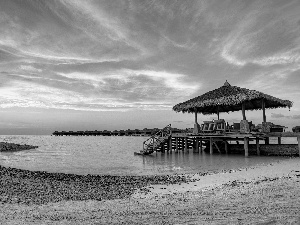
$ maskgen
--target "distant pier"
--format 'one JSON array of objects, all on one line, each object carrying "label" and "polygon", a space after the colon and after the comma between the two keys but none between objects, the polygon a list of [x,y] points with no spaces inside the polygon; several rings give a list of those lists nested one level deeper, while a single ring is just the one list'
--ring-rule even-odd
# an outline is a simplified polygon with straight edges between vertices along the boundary
[{"label": "distant pier", "polygon": [[[139,129],[130,130],[132,129],[124,130],[118,130],[110,131],[106,130],[100,131],[96,130],[92,131],[56,131],[52,133],[52,135],[57,136],[150,136],[154,134],[161,129],[155,128],[151,129],[145,128],[141,130]],[[185,133],[193,129],[184,129],[172,128],[172,133]]]}]

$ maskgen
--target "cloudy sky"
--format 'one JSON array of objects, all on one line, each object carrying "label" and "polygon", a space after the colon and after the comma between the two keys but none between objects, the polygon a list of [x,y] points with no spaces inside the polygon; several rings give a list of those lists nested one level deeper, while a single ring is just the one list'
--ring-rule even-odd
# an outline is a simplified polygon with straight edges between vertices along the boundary
[{"label": "cloudy sky", "polygon": [[[49,134],[55,130],[112,130],[117,129],[162,127],[168,124],[180,128],[193,127],[194,115],[177,113],[171,110],[174,105],[219,87],[227,80],[232,85],[253,89],[284,99],[293,101],[294,105],[291,110],[285,109],[267,110],[267,120],[291,128],[300,123],[300,0],[294,0],[206,0],[103,0],[99,1],[79,0],[0,0],[0,134]],[[256,124],[262,122],[262,111],[246,111],[247,118]],[[238,122],[242,119],[241,112],[219,115],[230,122]],[[199,121],[215,116],[198,115]]]}]

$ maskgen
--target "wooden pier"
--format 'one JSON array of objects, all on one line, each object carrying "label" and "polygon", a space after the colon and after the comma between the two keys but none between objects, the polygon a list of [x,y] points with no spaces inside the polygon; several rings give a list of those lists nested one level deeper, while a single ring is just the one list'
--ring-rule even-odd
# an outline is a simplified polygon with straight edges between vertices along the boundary
[{"label": "wooden pier", "polygon": [[[155,152],[168,153],[189,152],[190,149],[195,153],[209,152],[211,154],[217,153],[221,154],[236,153],[244,153],[245,157],[252,155],[270,155],[293,156],[300,156],[300,133],[286,132],[255,133],[226,133],[222,134],[212,133],[208,134],[202,133],[203,134],[180,133],[170,134],[166,131],[157,134],[161,139],[153,137],[148,139],[151,141],[144,143],[144,150],[140,152],[146,155]],[[298,144],[282,144],[281,139],[285,137],[292,137],[297,138]],[[270,137],[277,137],[277,144],[270,144],[269,141]]]},{"label": "wooden pier", "polygon": [[[207,152],[208,149],[212,155],[215,149],[219,152],[224,152],[243,151],[246,157],[254,153],[258,155],[264,154],[285,155],[300,155],[300,133],[285,132],[285,126],[277,125],[266,121],[266,109],[283,108],[291,108],[294,103],[288,100],[283,100],[273,96],[257,91],[230,85],[226,80],[223,86],[181,103],[176,104],[172,109],[177,112],[193,113],[195,117],[195,121],[193,134],[179,134],[171,135],[171,139],[175,138],[175,146],[183,141],[190,142],[185,139],[192,139],[194,144],[192,148],[197,152],[199,151],[199,145],[205,144]],[[220,118],[220,113],[224,112],[228,112],[242,111],[242,119],[230,126],[225,120]],[[247,120],[245,110],[256,110],[262,109],[262,123],[255,127],[252,121]],[[203,121],[203,124],[198,124],[198,113],[205,115],[217,114],[217,118],[210,121]],[[281,144],[281,137],[293,137],[297,138],[298,144]],[[270,145],[269,140],[270,137],[277,137],[278,143]],[[254,140],[256,144],[248,144]],[[231,144],[234,140],[238,144]],[[177,146],[174,151],[178,151]],[[260,141],[265,143],[261,145]],[[239,144],[240,141],[244,144]],[[147,153],[150,151],[143,151]]]}]

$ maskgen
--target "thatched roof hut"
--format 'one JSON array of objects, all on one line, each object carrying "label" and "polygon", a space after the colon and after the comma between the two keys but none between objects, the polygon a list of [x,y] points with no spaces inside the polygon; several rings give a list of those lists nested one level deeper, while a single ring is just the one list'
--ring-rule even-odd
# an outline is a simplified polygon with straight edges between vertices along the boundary
[{"label": "thatched roof hut", "polygon": [[232,86],[226,81],[223,86],[217,89],[208,92],[202,95],[189,100],[178,104],[173,107],[173,111],[180,112],[195,113],[195,121],[197,121],[197,113],[208,114],[217,114],[219,118],[219,112],[226,112],[237,111],[242,110],[243,114],[243,119],[246,121],[245,110],[254,110],[263,109],[263,121],[266,123],[265,108],[277,108],[281,107],[283,108],[288,107],[288,108],[292,107],[293,103],[288,100],[283,100],[263,93],[255,90],[251,90],[235,86]]},{"label": "thatched roof hut", "polygon": [[213,114],[219,112],[224,112],[237,111],[242,110],[242,103],[245,103],[245,110],[253,110],[262,109],[262,100],[264,100],[265,108],[292,107],[293,103],[288,100],[282,100],[278,98],[268,95],[258,91],[241,88],[236,86],[232,86],[226,81],[224,85],[217,89],[208,92],[202,95],[189,100],[178,104],[173,107],[173,110],[177,112],[183,112],[194,113],[196,109],[197,113],[209,114]]}]

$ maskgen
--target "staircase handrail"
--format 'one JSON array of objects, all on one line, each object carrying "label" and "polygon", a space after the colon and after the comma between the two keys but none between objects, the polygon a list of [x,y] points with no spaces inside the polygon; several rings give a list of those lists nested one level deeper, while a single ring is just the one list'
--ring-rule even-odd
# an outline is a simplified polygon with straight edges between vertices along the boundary
[{"label": "staircase handrail", "polygon": [[[162,129],[158,131],[153,135],[147,139],[147,140],[143,142],[143,151],[148,150],[148,148],[152,143],[152,148],[154,151],[154,144],[156,139],[156,142],[162,143],[162,141],[157,137],[169,137],[172,133],[171,124],[168,125]],[[150,143],[147,143],[148,142]]]}]

